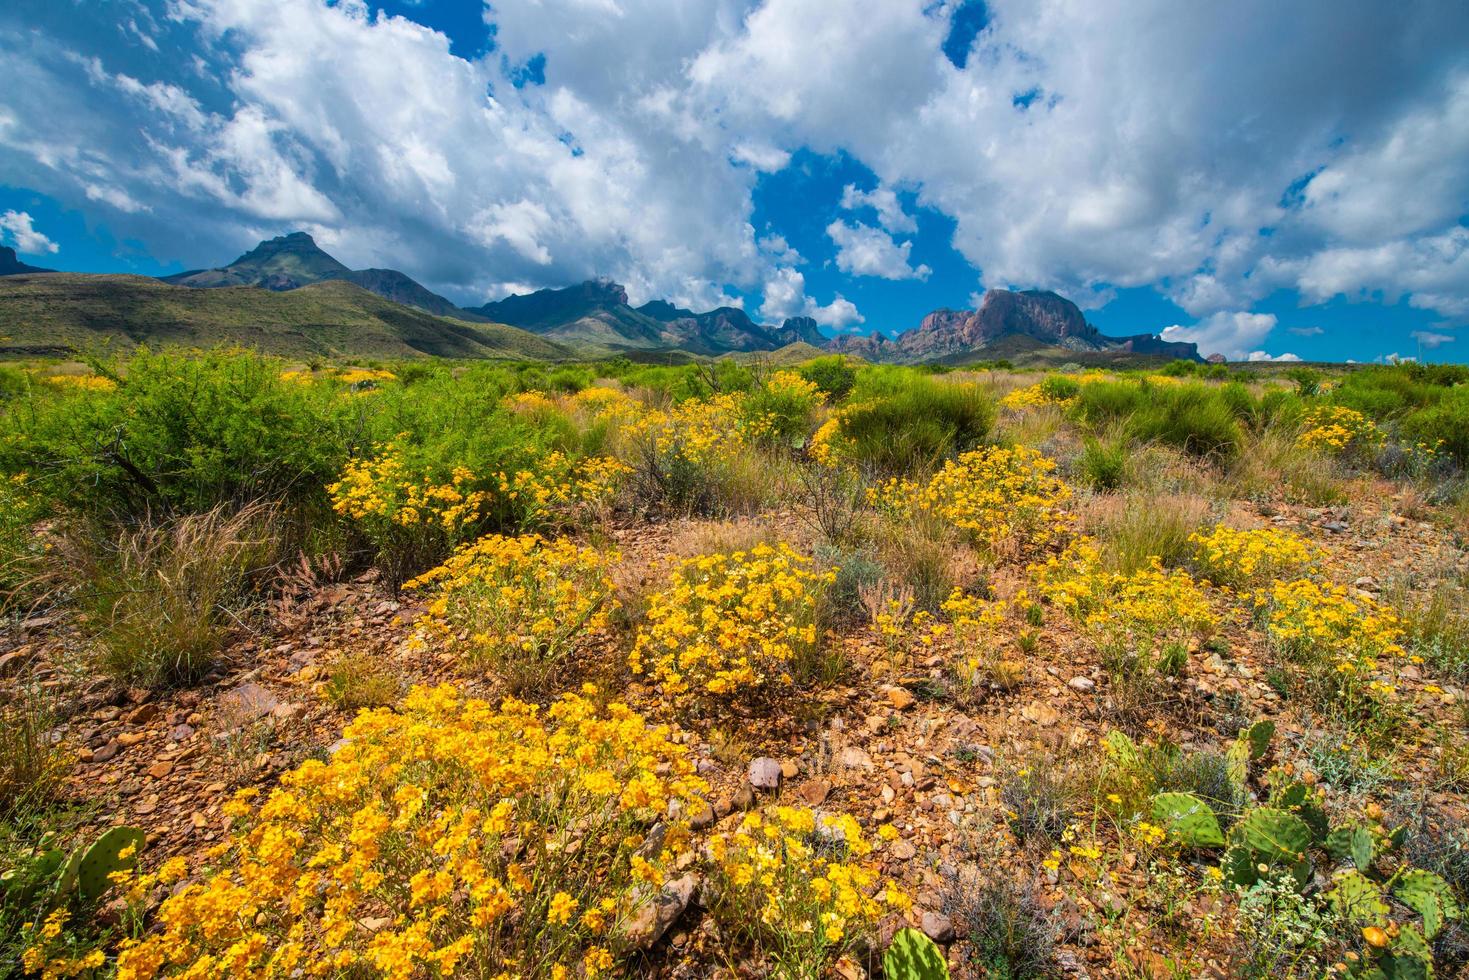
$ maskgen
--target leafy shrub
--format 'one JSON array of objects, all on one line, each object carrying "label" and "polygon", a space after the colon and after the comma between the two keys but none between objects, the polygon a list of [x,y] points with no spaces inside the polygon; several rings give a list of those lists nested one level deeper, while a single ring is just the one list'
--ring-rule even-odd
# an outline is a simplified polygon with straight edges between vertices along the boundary
[{"label": "leafy shrub", "polygon": [[1070,773],[1062,767],[1040,760],[1033,760],[1006,773],[1001,783],[1000,802],[1006,813],[1011,829],[1018,839],[1026,843],[1057,842],[1076,818],[1080,796]]},{"label": "leafy shrub", "polygon": [[1462,384],[1446,392],[1437,403],[1410,413],[1401,422],[1402,433],[1409,441],[1438,449],[1449,456],[1462,468],[1469,468],[1469,384]]},{"label": "leafy shrub", "polygon": [[811,561],[782,544],[774,548],[761,543],[748,551],[694,557],[678,567],[668,588],[653,597],[647,612],[648,625],[640,632],[629,660],[634,674],[650,673],[667,696],[701,698],[737,696],[771,683],[810,678],[818,666],[822,638],[817,620],[821,593],[834,581],[834,572],[818,573],[810,569]]},{"label": "leafy shrub", "polygon": [[283,778],[256,809],[249,802],[254,790],[243,791],[225,808],[236,821],[222,860],[164,902],[158,913],[159,929],[120,952],[118,974],[131,977],[269,972],[493,975],[512,970],[526,978],[609,975],[634,946],[626,931],[687,847],[686,830],[675,824],[655,839],[645,829],[675,801],[687,807],[704,788],[681,748],[621,703],[598,709],[593,694],[564,696],[545,712],[511,699],[497,709],[445,687],[411,690],[400,711],[366,711],[345,729],[345,745],[325,761],[309,760]]},{"label": "leafy shrub", "polygon": [[443,646],[471,664],[490,668],[515,691],[542,691],[559,676],[585,636],[605,627],[614,602],[609,572],[620,556],[563,540],[548,542],[533,534],[515,538],[493,535],[461,548],[444,564],[407,584],[410,589],[434,588],[426,614],[418,620],[418,642]]},{"label": "leafy shrub", "polygon": [[855,820],[845,815],[820,814],[808,808],[779,806],[746,815],[736,831],[714,837],[708,848],[713,862],[711,911],[720,927],[736,944],[750,948],[770,960],[768,975],[792,980],[822,976],[845,952],[869,945],[880,919],[891,909],[906,910],[912,903],[892,885],[883,886],[875,870],[859,862],[872,851]]},{"label": "leafy shrub", "polygon": [[104,671],[121,680],[149,685],[186,684],[197,680],[213,668],[216,656],[236,624],[236,616],[250,601],[251,578],[274,563],[278,555],[277,518],[275,510],[259,504],[233,509],[222,505],[199,514],[186,514],[115,531],[74,532],[60,548],[61,574],[77,585],[77,601],[88,613],[87,625]]},{"label": "leafy shrub", "polygon": [[1150,380],[1095,381],[1080,387],[1075,410],[1079,417],[1096,428],[1122,421],[1131,437],[1143,441],[1157,440],[1200,457],[1230,457],[1238,450],[1242,432],[1233,410],[1217,388],[1199,382],[1179,382],[1160,384]]},{"label": "leafy shrub", "polygon": [[800,376],[818,387],[828,402],[834,404],[845,398],[852,389],[856,380],[857,372],[846,357],[838,354],[819,357],[805,363],[797,369]]},{"label": "leafy shrub", "polygon": [[0,447],[6,471],[35,473],[44,493],[87,514],[136,518],[149,513],[204,512],[218,505],[267,498],[304,504],[319,503],[324,485],[334,476],[348,452],[347,407],[328,386],[282,380],[279,362],[238,352],[215,352],[194,357],[140,351],[129,360],[125,377],[108,389],[72,391],[47,398],[33,398],[8,412],[11,433]]}]

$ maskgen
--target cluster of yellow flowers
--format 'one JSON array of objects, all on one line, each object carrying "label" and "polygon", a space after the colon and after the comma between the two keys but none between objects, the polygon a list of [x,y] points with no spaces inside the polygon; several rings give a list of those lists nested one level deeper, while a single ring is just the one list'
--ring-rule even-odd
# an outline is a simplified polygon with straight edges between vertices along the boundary
[{"label": "cluster of yellow flowers", "polygon": [[836,466],[839,461],[838,443],[841,427],[840,411],[831,414],[815,431],[808,443],[808,452],[812,460],[822,466]]},{"label": "cluster of yellow flowers", "polygon": [[1007,629],[1012,612],[1028,605],[1028,594],[1023,590],[1011,599],[986,599],[955,589],[940,607],[950,621],[932,626],[929,633],[936,638],[951,636],[958,655],[948,669],[960,702],[978,697],[990,684],[1005,689],[1017,685],[1025,673],[1023,661],[1005,655],[1004,647],[1011,630]]},{"label": "cluster of yellow flowers", "polygon": [[708,848],[713,864],[712,909],[718,921],[754,947],[765,950],[773,960],[773,975],[787,977],[824,976],[827,968],[844,953],[870,938],[880,918],[890,911],[911,909],[911,900],[891,884],[881,883],[875,870],[859,862],[873,850],[850,815],[817,814],[809,808],[780,806],[746,815],[737,831],[715,837]]},{"label": "cluster of yellow flowers", "polygon": [[1306,578],[1276,582],[1254,592],[1252,601],[1271,640],[1288,656],[1305,661],[1329,661],[1338,672],[1354,674],[1376,670],[1379,658],[1402,654],[1403,628],[1398,618],[1370,597],[1352,595],[1343,587]]},{"label": "cluster of yellow flowers", "polygon": [[1050,405],[1065,406],[1072,404],[1075,400],[1075,396],[1057,398],[1054,387],[1043,381],[1007,393],[999,402],[1001,408],[1019,411],[1025,409]]},{"label": "cluster of yellow flowers", "polygon": [[1156,655],[1168,647],[1186,650],[1188,641],[1211,631],[1217,621],[1207,595],[1189,573],[1181,569],[1164,569],[1156,556],[1150,566],[1128,574],[1106,570],[1093,540],[1083,537],[1072,542],[1065,552],[1031,568],[1039,594],[1069,614],[1104,647],[1129,650],[1139,655]]},{"label": "cluster of yellow flowers", "polygon": [[1314,572],[1327,555],[1325,550],[1297,534],[1275,528],[1242,530],[1220,524],[1205,533],[1194,532],[1188,541],[1196,547],[1194,560],[1200,571],[1214,584],[1234,588],[1264,584],[1276,579],[1300,577]]},{"label": "cluster of yellow flowers", "polygon": [[70,375],[58,374],[44,376],[43,380],[49,384],[61,388],[83,391],[105,392],[115,390],[117,386],[112,379],[99,375]]},{"label": "cluster of yellow flowers", "polygon": [[667,696],[725,696],[761,686],[775,678],[790,683],[792,672],[800,673],[820,647],[816,618],[818,594],[834,580],[835,572],[817,573],[810,569],[811,561],[783,543],[775,547],[761,544],[747,551],[695,557],[680,564],[667,588],[651,598],[645,627],[640,631],[629,661],[634,674],[651,673]]},{"label": "cluster of yellow flowers", "polygon": [[511,474],[497,473],[497,481],[502,498],[517,507],[525,523],[538,525],[560,521],[580,523],[594,515],[605,512],[631,468],[613,457],[593,456],[574,459],[557,450],[538,460],[536,469],[523,469]]},{"label": "cluster of yellow flowers", "polygon": [[453,537],[478,521],[490,499],[488,493],[473,489],[475,477],[469,470],[456,466],[448,483],[436,483],[428,475],[410,470],[400,445],[390,441],[374,455],[349,461],[340,480],[328,486],[335,512],[365,524],[392,525],[408,528],[423,526],[436,527]]},{"label": "cluster of yellow flowers", "polygon": [[551,978],[608,976],[631,947],[625,930],[690,844],[686,827],[675,822],[653,837],[645,829],[676,805],[687,809],[706,788],[666,728],[651,726],[622,703],[599,708],[594,687],[560,699],[546,711],[512,699],[497,708],[444,687],[413,689],[400,712],[383,709],[363,713],[346,729],[344,745],[326,761],[309,760],[283,778],[256,809],[246,789],[225,808],[236,821],[232,840],[211,853],[219,863],[163,903],[153,933],[120,949],[116,978],[252,976],[267,977],[374,975],[398,980],[426,976]]},{"label": "cluster of yellow flowers", "polygon": [[632,420],[625,426],[625,435],[659,458],[678,457],[691,464],[702,466],[716,462],[723,456],[755,441],[763,435],[760,419],[749,420],[744,408],[745,396],[737,394],[716,394],[708,399],[687,399],[669,408],[651,410]]},{"label": "cluster of yellow flowers", "polygon": [[380,369],[353,368],[343,370],[337,373],[336,378],[340,382],[350,386],[374,385],[381,382],[393,381],[397,379],[396,375],[389,371]]},{"label": "cluster of yellow flowers", "polygon": [[1043,547],[1068,530],[1072,522],[1066,504],[1072,494],[1069,487],[1054,475],[1055,462],[1032,448],[986,447],[960,455],[957,460],[950,460],[923,486],[899,477],[869,489],[868,499],[877,509],[900,521],[918,514],[932,514],[965,531],[976,544],[993,553],[1008,545],[1024,550]]},{"label": "cluster of yellow flowers", "polygon": [[1309,412],[1297,440],[1298,446],[1334,454],[1370,448],[1380,443],[1383,437],[1381,432],[1373,422],[1360,412],[1344,406],[1322,406]]},{"label": "cluster of yellow flowers", "polygon": [[619,559],[617,552],[603,552],[565,540],[547,541],[535,535],[512,537],[490,535],[459,549],[446,563],[407,583],[407,589],[434,588],[434,595],[419,622],[413,643],[418,649],[432,643],[456,652],[472,663],[488,666],[516,690],[539,688],[553,676],[586,636],[604,627],[615,604],[610,571]]}]

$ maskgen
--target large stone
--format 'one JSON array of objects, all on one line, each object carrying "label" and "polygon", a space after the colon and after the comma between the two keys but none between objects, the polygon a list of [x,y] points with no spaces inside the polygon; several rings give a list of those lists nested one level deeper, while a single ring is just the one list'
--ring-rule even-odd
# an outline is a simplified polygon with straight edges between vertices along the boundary
[{"label": "large stone", "polygon": [[625,929],[626,937],[639,949],[647,949],[657,943],[667,931],[682,915],[690,903],[700,883],[700,878],[691,872],[669,882],[637,909]]},{"label": "large stone", "polygon": [[782,777],[781,764],[777,760],[767,757],[753,759],[749,767],[749,783],[754,789],[764,791],[773,791],[779,788]]}]

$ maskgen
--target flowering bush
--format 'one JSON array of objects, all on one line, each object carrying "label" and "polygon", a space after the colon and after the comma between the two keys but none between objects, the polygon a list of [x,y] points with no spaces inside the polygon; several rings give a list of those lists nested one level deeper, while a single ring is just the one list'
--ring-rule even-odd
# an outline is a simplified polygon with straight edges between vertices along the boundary
[{"label": "flowering bush", "polygon": [[858,862],[872,851],[851,816],[819,815],[808,808],[780,806],[747,814],[736,832],[717,836],[710,842],[712,912],[723,929],[771,958],[771,975],[784,978],[813,978],[826,975],[826,969],[845,952],[870,939],[880,918],[892,910],[908,910],[912,902],[892,885],[882,886],[875,871]]},{"label": "flowering bush", "polygon": [[1188,539],[1195,547],[1195,564],[1215,584],[1236,588],[1264,584],[1276,579],[1298,577],[1312,573],[1326,556],[1325,550],[1306,539],[1291,532],[1272,528],[1244,530],[1218,525],[1206,533],[1194,532]]},{"label": "flowering bush", "polygon": [[754,441],[775,445],[794,445],[804,441],[809,432],[814,413],[823,400],[822,393],[816,384],[791,371],[778,371],[745,398],[742,406],[750,438]]},{"label": "flowering bush", "polygon": [[92,374],[84,375],[58,375],[44,375],[44,381],[56,387],[78,391],[109,392],[117,388],[116,382],[105,376]]},{"label": "flowering bush", "polygon": [[1051,405],[1065,407],[1073,405],[1080,390],[1081,382],[1063,375],[1054,375],[1029,386],[1011,391],[1001,399],[1000,404],[1002,408],[1018,411],[1030,408]]},{"label": "flowering bush", "polygon": [[609,573],[620,557],[614,552],[602,552],[564,540],[548,542],[535,535],[512,537],[492,535],[459,549],[447,562],[406,584],[409,589],[433,588],[436,594],[418,623],[417,643],[439,643],[472,663],[490,667],[515,690],[540,689],[550,680],[587,635],[604,627],[615,604]]},{"label": "flowering bush", "polygon": [[345,745],[326,761],[310,760],[286,775],[257,808],[250,805],[254,790],[243,790],[226,809],[236,820],[232,840],[211,852],[218,863],[161,905],[155,931],[121,949],[118,980],[171,976],[446,976],[593,977],[611,974],[631,945],[624,931],[688,843],[685,828],[673,824],[655,845],[644,829],[676,800],[687,805],[705,788],[666,728],[650,726],[624,705],[595,706],[595,688],[562,698],[546,711],[512,699],[497,708],[446,687],[413,689],[399,712],[382,709],[363,713],[345,730]]},{"label": "flowering bush", "polygon": [[1127,575],[1106,570],[1094,542],[1084,537],[1072,543],[1065,552],[1032,569],[1037,588],[1044,598],[1068,612],[1113,661],[1114,669],[1139,667],[1173,673],[1182,667],[1190,641],[1211,631],[1216,621],[1206,593],[1184,569],[1164,569],[1156,557],[1149,566]]},{"label": "flowering bush", "polygon": [[1343,406],[1322,406],[1308,413],[1297,441],[1301,447],[1336,455],[1370,449],[1382,443],[1382,433],[1374,423],[1359,411]]},{"label": "flowering bush", "polygon": [[1006,629],[1012,610],[1029,605],[1023,589],[1013,600],[985,599],[956,589],[942,605],[942,611],[950,618],[948,623],[935,624],[930,631],[935,638],[952,637],[957,655],[948,668],[952,687],[960,704],[970,702],[982,696],[990,686],[1006,689],[1018,684],[1024,672],[1024,663],[1005,654],[1004,648],[1010,631]]},{"label": "flowering bush", "polygon": [[349,518],[376,549],[378,566],[390,588],[396,590],[411,571],[438,557],[480,525],[492,497],[478,486],[475,475],[463,467],[455,467],[447,481],[441,482],[423,468],[411,466],[400,443],[390,442],[369,457],[350,460],[338,481],[327,486],[335,512]]},{"label": "flowering bush", "polygon": [[629,660],[634,674],[651,673],[667,696],[727,696],[762,686],[775,678],[790,684],[793,675],[809,674],[820,645],[817,611],[820,594],[834,579],[835,572],[811,572],[811,561],[783,544],[773,547],[762,543],[747,551],[696,557],[682,563],[668,588],[652,597],[647,614],[648,624],[639,634]]},{"label": "flowering bush", "polygon": [[1008,545],[1024,550],[1045,546],[1071,525],[1070,516],[1064,507],[1071,494],[1066,484],[1054,476],[1055,462],[1028,447],[989,447],[961,455],[957,460],[951,460],[923,486],[897,477],[869,490],[869,500],[881,511],[900,521],[918,514],[932,514],[966,532],[977,545],[993,554]]},{"label": "flowering bush", "polygon": [[597,456],[572,459],[557,450],[539,460],[536,469],[523,469],[509,475],[502,473],[497,478],[502,499],[517,513],[518,523],[527,526],[546,526],[560,523],[581,524],[596,516],[605,515],[622,481],[632,471],[630,467],[611,457]]},{"label": "flowering bush", "polygon": [[1307,579],[1277,582],[1252,594],[1256,614],[1273,645],[1287,657],[1307,667],[1307,681],[1318,697],[1334,712],[1346,716],[1382,717],[1393,701],[1395,686],[1382,669],[1382,659],[1403,656],[1401,620],[1368,597],[1351,595],[1344,587]]}]

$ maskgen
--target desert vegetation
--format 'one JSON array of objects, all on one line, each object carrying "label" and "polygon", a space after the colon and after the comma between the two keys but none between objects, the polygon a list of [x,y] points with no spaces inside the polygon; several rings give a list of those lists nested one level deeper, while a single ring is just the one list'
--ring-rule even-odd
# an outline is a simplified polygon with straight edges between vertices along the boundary
[{"label": "desert vegetation", "polygon": [[1326,369],[1173,364],[1151,371],[894,368],[834,355],[778,366],[747,358],[686,363],[292,362],[243,351],[138,351],[126,357],[0,366],[0,575],[6,610],[0,649],[0,976],[587,977],[1425,977],[1469,969],[1469,550],[1469,369],[1412,365]]}]

